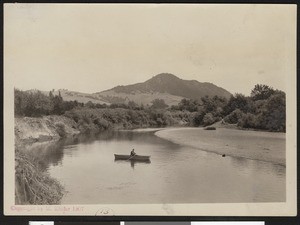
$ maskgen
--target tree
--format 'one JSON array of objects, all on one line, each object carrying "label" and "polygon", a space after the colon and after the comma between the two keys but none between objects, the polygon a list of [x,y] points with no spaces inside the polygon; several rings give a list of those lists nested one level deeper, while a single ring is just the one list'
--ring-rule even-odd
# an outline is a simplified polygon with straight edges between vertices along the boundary
[{"label": "tree", "polygon": [[243,112],[239,109],[237,109],[233,111],[228,115],[224,118],[224,121],[231,124],[237,124],[240,118],[241,119],[243,115]]},{"label": "tree", "polygon": [[248,112],[251,111],[250,99],[242,94],[239,94],[237,93],[229,99],[228,104],[224,107],[224,111],[225,115],[227,115],[234,111],[235,109],[239,109],[244,112]]},{"label": "tree", "polygon": [[[185,98],[181,100],[178,105],[178,109],[181,110],[186,110],[191,112],[195,112],[198,111],[199,104],[197,100],[189,99],[185,99]],[[176,107],[173,107],[173,109],[176,109]]]},{"label": "tree", "polygon": [[59,115],[63,113],[63,101],[62,97],[58,95],[59,96],[54,96],[53,100],[52,98],[53,110],[53,114],[57,114]]},{"label": "tree", "polygon": [[133,101],[129,101],[128,104],[128,108],[131,109],[136,109],[140,107]]},{"label": "tree", "polygon": [[156,99],[152,101],[152,105],[151,108],[154,109],[164,109],[168,107],[168,106],[163,99]]},{"label": "tree", "polygon": [[203,109],[206,113],[210,112],[211,113],[216,117],[220,117],[223,113],[223,109],[226,105],[227,104],[227,100],[225,98],[217,96],[211,97],[206,96],[201,98],[202,103],[202,107]]},{"label": "tree", "polygon": [[91,101],[87,101],[89,102],[85,103],[85,106],[89,108],[95,108],[95,104]]},{"label": "tree", "polygon": [[273,131],[285,131],[286,127],[286,102],[285,95],[286,94],[283,93],[279,94],[275,94],[271,96],[270,96],[265,105],[265,109],[263,113],[262,114],[263,121],[261,122],[264,126],[264,130],[265,129]]},{"label": "tree", "polygon": [[242,117],[238,120],[238,126],[245,128],[257,128],[257,121],[258,123],[256,116],[250,113],[242,113]]},{"label": "tree", "polygon": [[205,112],[203,111],[198,111],[200,112],[196,112],[192,119],[192,122],[194,126],[199,126],[203,124],[203,120],[205,115]]},{"label": "tree", "polygon": [[251,97],[254,101],[259,100],[263,100],[267,99],[272,95],[273,95],[275,91],[274,90],[273,88],[266,85],[260,84],[256,84],[254,88],[252,89],[251,93]]},{"label": "tree", "polygon": [[215,120],[212,114],[210,113],[206,113],[203,118],[203,123],[205,126],[213,124],[215,121]]},{"label": "tree", "polygon": [[53,114],[62,114],[66,111],[70,110],[78,106],[83,106],[83,103],[79,103],[76,101],[64,101],[59,92],[58,96],[54,96],[51,90],[48,95],[40,91],[23,91],[16,89],[14,90],[15,106],[15,115],[22,116],[39,116]]},{"label": "tree", "polygon": [[51,102],[48,96],[47,96],[40,91],[35,91],[31,92],[21,91],[17,89],[16,88],[14,92],[15,96],[15,115],[26,116],[37,116],[46,115],[50,113],[51,109]]},{"label": "tree", "polygon": [[55,97],[54,96],[52,92],[51,90],[49,93],[49,97],[51,100]]},{"label": "tree", "polygon": [[14,89],[14,111],[15,115],[19,115],[21,116],[23,115],[24,105],[24,96],[23,92],[17,89]]},{"label": "tree", "polygon": [[49,114],[51,109],[52,109],[51,104],[51,102],[49,98],[44,94],[40,91],[36,91],[38,92],[32,94],[31,96],[34,103],[33,105],[34,107],[33,111],[33,115],[39,116],[42,115]]},{"label": "tree", "polygon": [[203,107],[205,112],[212,112],[216,110],[217,105],[216,105],[214,100],[211,98],[207,96],[201,98],[202,104]]}]

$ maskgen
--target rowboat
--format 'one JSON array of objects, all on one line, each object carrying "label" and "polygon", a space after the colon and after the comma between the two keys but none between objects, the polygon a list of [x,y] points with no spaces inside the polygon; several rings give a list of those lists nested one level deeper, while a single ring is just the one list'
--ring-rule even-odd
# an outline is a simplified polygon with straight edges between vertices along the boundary
[{"label": "rowboat", "polygon": [[115,158],[115,160],[125,160],[140,161],[150,161],[150,156],[146,156],[136,155],[133,156],[129,155],[124,155],[114,154]]}]

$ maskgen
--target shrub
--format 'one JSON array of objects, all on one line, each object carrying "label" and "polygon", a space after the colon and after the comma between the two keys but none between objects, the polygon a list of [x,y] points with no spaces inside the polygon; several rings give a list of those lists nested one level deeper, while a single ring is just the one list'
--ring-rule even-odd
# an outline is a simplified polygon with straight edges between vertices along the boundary
[{"label": "shrub", "polygon": [[67,135],[67,133],[65,129],[65,125],[62,123],[57,123],[55,124],[56,130],[56,131],[59,135],[61,137],[66,137]]},{"label": "shrub", "polygon": [[211,113],[206,113],[203,118],[203,123],[205,126],[213,124],[215,121],[215,119]]},{"label": "shrub", "polygon": [[203,121],[205,114],[202,110],[202,112],[198,112],[193,115],[192,121],[192,125],[195,126],[199,126],[203,124]]},{"label": "shrub", "polygon": [[242,114],[242,116],[238,121],[238,126],[245,128],[256,128],[258,127],[258,123],[257,123],[258,121],[256,116],[250,113],[245,113],[247,114]]},{"label": "shrub", "polygon": [[204,130],[216,130],[216,127],[212,127],[211,126],[204,128]]},{"label": "shrub", "polygon": [[241,119],[243,115],[243,113],[240,109],[236,109],[224,118],[224,121],[230,124],[234,124],[238,123],[239,119]]}]

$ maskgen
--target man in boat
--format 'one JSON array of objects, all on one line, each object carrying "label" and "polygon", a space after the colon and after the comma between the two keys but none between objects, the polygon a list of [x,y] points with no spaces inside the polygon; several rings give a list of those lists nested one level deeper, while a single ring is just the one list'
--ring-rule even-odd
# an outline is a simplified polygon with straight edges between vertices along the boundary
[{"label": "man in boat", "polygon": [[133,148],[130,154],[131,157],[137,154],[135,152],[134,150]]}]

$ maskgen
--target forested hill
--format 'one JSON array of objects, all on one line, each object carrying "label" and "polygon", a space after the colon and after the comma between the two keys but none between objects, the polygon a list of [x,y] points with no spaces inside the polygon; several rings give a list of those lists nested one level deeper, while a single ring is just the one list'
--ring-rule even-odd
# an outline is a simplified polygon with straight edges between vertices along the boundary
[{"label": "forested hill", "polygon": [[166,73],[161,73],[144,82],[130,85],[122,86],[118,86],[108,90],[101,92],[96,93],[95,95],[102,98],[111,97],[119,98],[120,102],[123,98],[124,101],[129,100],[135,101],[137,103],[142,104],[148,104],[160,95],[163,100],[169,105],[175,105],[179,103],[182,98],[193,99],[200,100],[202,97],[207,96],[211,97],[215,96],[224,97],[230,99],[231,93],[226,90],[211,83],[204,82],[204,83],[194,80],[183,80],[172,74]]},{"label": "forested hill", "polygon": [[192,99],[199,99],[207,95],[207,96],[211,97],[216,95],[220,97],[224,97],[229,98],[231,94],[226,90],[215,85],[211,83],[202,83],[195,80],[183,80],[172,74],[165,73],[161,73],[146,81],[142,83],[124,86],[118,86],[112,89],[118,93],[122,92],[125,93],[137,92],[138,91],[143,93],[147,92],[151,92],[168,93],[174,95]]}]

